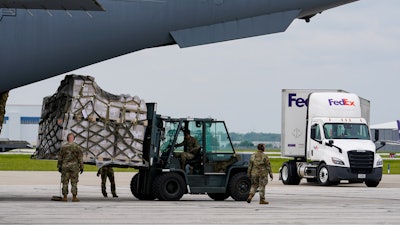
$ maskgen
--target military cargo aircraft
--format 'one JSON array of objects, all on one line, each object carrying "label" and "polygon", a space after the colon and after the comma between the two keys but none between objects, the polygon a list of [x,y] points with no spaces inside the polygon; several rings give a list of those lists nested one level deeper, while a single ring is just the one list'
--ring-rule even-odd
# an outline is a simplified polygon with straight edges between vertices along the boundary
[{"label": "military cargo aircraft", "polygon": [[143,49],[176,44],[182,48],[285,31],[294,19],[303,19],[308,22],[311,17],[328,9],[353,2],[358,0],[51,0],[0,0],[0,65],[1,70],[0,83],[0,93],[28,84],[58,75],[89,65]]},{"label": "military cargo aircraft", "polygon": [[0,66],[1,70],[0,83],[0,133],[4,117],[4,112],[9,90],[65,73],[86,66],[143,49],[178,44],[181,48],[213,43],[285,31],[295,18],[304,19],[307,23],[315,15],[331,8],[357,1],[358,0],[50,0],[0,0]]}]

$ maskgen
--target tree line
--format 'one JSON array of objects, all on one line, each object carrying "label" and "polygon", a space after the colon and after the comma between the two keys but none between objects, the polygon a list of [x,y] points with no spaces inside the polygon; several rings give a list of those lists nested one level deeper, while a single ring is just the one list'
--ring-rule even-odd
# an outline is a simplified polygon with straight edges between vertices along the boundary
[{"label": "tree line", "polygon": [[[230,133],[231,140],[234,142],[239,142],[239,143],[234,145],[240,146],[249,147],[255,146],[253,142],[280,142],[281,140],[281,134],[273,133],[259,133],[255,132],[245,133],[246,134],[231,132],[233,133]],[[272,147],[272,145],[271,144],[267,144],[266,148]]]},{"label": "tree line", "polygon": [[281,140],[281,134],[273,133],[259,133],[255,132],[245,133],[246,134],[232,132],[231,134],[230,132],[230,136],[233,142],[234,141],[252,141],[250,142],[259,141],[278,142],[282,141]]}]

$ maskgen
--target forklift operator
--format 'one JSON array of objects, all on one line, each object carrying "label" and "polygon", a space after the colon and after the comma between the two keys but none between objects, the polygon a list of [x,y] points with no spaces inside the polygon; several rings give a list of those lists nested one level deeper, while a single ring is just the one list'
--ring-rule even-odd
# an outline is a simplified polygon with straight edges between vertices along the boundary
[{"label": "forklift operator", "polygon": [[181,159],[181,169],[185,169],[186,161],[189,160],[193,159],[200,148],[200,146],[195,138],[190,135],[190,130],[184,130],[184,140],[180,143],[175,145],[175,147],[185,146],[184,147],[184,152],[180,153],[174,153],[174,156],[178,158],[180,157]]}]

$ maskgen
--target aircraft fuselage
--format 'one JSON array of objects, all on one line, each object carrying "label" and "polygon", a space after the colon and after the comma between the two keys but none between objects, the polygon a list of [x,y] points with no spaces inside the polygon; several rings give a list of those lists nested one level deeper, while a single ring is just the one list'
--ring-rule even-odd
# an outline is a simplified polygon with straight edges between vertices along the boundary
[{"label": "aircraft fuselage", "polygon": [[182,47],[186,47],[284,31],[293,19],[307,17],[334,7],[358,0],[203,0],[156,0],[152,1],[130,0],[123,1],[113,0],[98,0],[105,11],[77,11],[9,9],[4,9],[0,15],[0,61],[1,65],[0,88],[0,93],[5,91],[112,58],[143,49],[174,44],[178,44]]}]

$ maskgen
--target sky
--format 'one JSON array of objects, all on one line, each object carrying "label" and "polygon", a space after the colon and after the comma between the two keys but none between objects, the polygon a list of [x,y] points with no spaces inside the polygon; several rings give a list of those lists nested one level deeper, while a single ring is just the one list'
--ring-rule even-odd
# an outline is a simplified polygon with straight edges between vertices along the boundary
[{"label": "sky", "polygon": [[281,89],[342,89],[356,94],[371,101],[371,125],[400,119],[400,107],[398,94],[400,81],[400,20],[398,16],[400,11],[400,0],[360,0],[360,1],[326,11],[313,17],[310,23],[300,20],[295,20],[286,32],[213,44],[180,49],[177,45],[143,50],[102,62],[45,80],[12,90],[7,104],[42,104],[43,97],[54,94],[66,74],[76,74],[93,76],[98,85],[104,90],[111,93],[136,95],[148,102],[156,102],[159,114],[174,117],[209,117],[225,121],[230,132],[246,133],[250,132],[281,133]]}]

